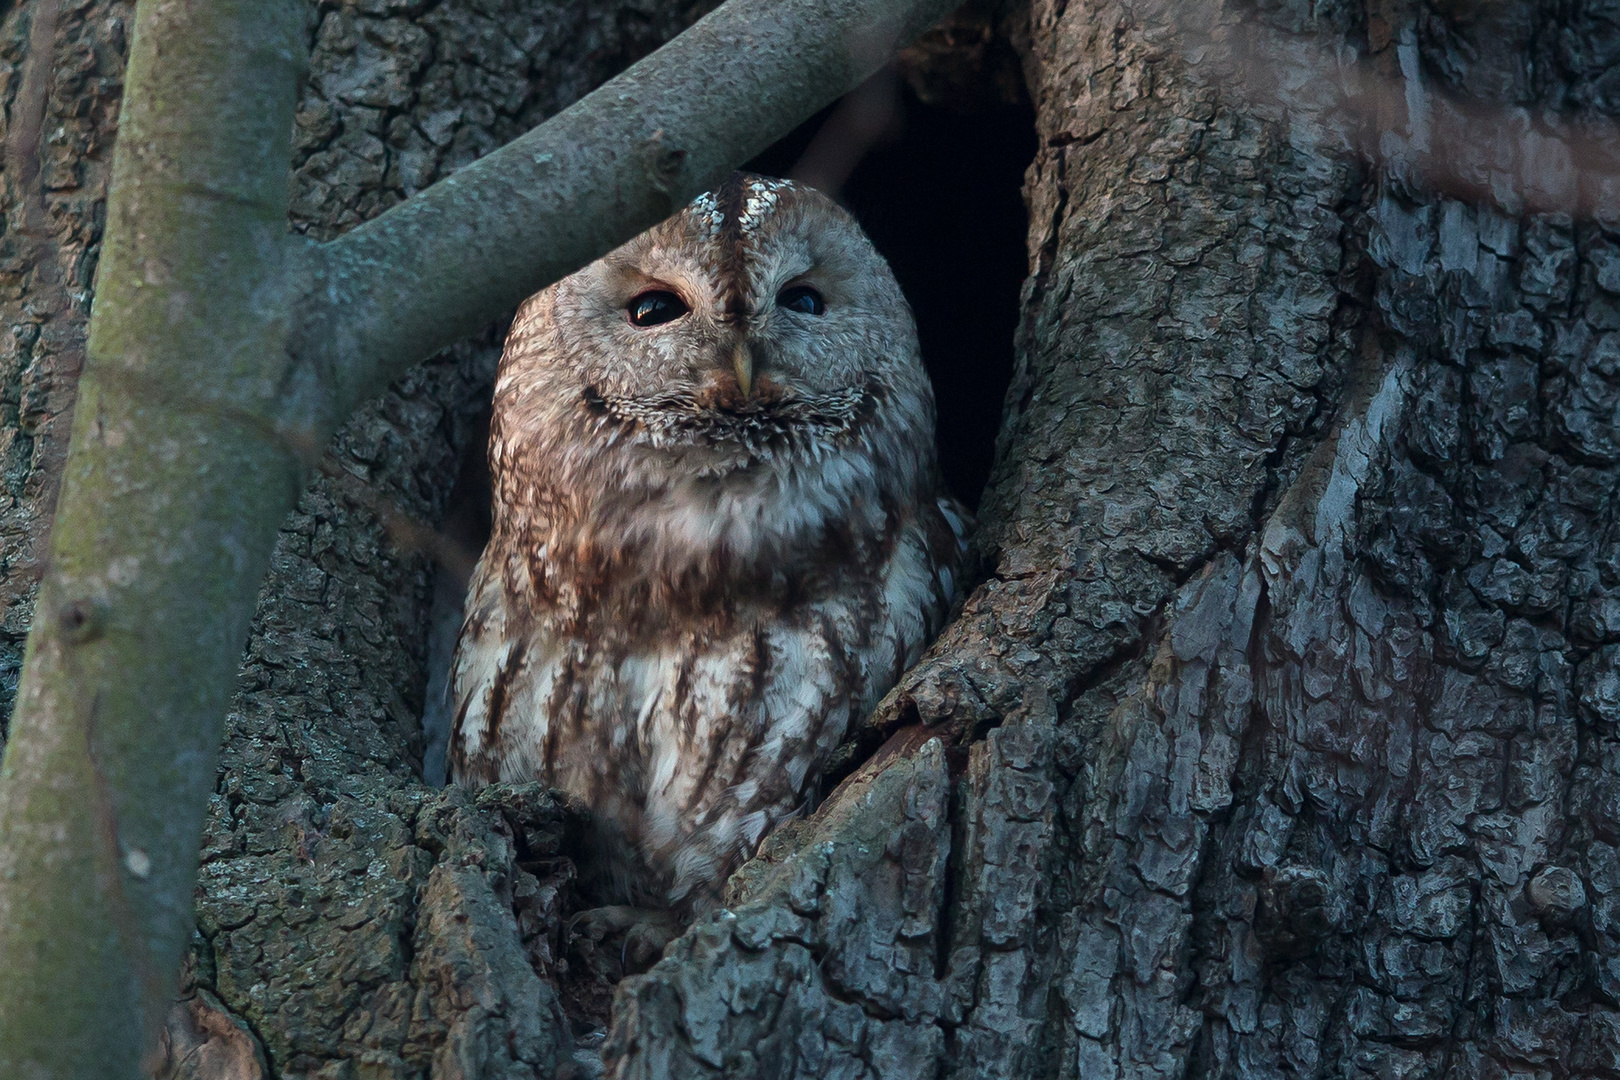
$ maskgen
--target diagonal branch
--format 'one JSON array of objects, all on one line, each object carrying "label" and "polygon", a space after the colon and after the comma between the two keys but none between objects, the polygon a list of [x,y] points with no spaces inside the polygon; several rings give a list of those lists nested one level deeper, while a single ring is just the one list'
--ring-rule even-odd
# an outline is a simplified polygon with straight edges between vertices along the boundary
[{"label": "diagonal branch", "polygon": [[957,4],[952,0],[731,0],[651,55],[550,121],[319,250],[319,275],[304,319],[304,357],[332,390],[333,415],[340,419],[415,363],[473,331],[526,297],[656,223],[806,118],[870,76],[897,51]]}]

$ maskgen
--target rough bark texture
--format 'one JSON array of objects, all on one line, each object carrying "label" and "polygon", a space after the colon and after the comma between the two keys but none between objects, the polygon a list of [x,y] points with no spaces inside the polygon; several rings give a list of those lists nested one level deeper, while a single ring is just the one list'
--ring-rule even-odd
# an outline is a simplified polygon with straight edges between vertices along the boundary
[{"label": "rough bark texture", "polygon": [[624,980],[615,1002],[613,1036],[603,1055],[612,1075],[638,1080],[694,1075],[798,1078],[857,1077],[881,1068],[886,1076],[933,1077],[945,1036],[937,1022],[944,999],[935,970],[942,924],[946,859],[950,847],[949,784],[943,744],[918,728],[900,746],[913,751],[878,760],[849,779],[809,823],[779,830],[757,859],[732,880],[728,907],[675,942],[651,974]]},{"label": "rough bark texture", "polygon": [[[1281,5],[1177,12],[1158,3],[1034,3],[1028,61],[1042,144],[1029,175],[1031,274],[1000,463],[980,517],[983,582],[937,648],[879,711],[868,739],[917,720],[972,746],[956,797],[936,1022],[946,1036],[931,1064],[873,1049],[847,1076],[1138,1076],[1620,1076],[1617,907],[1616,654],[1611,626],[1617,475],[1611,238],[1601,224],[1514,214],[1510,163],[1496,163],[1507,207],[1474,208],[1430,194],[1423,173],[1423,126],[1464,122],[1430,93],[1437,83],[1508,106],[1611,109],[1598,74],[1616,47],[1612,24],[1594,15],[1506,4],[1487,9]],[[675,949],[646,979],[677,989],[702,970],[720,998],[635,993],[643,1007],[615,1018],[622,1075],[739,1075],[756,1032],[717,1050],[695,1033],[738,1022],[792,983]],[[1348,154],[1357,115],[1334,109],[1331,57],[1343,42],[1409,103],[1411,117],[1385,117],[1381,167]],[[1225,56],[1265,56],[1287,105],[1244,96]],[[828,957],[856,943],[851,935],[816,942]]]},{"label": "rough bark texture", "polygon": [[[1433,194],[1424,178],[1422,125],[1459,124],[1434,88],[1509,107],[1617,111],[1606,75],[1620,48],[1613,21],[1584,7],[1272,3],[1178,12],[1158,2],[1034,0],[1021,43],[1041,142],[1028,176],[1030,266],[1017,370],[977,546],[982,581],[945,637],[857,738],[882,750],[812,817],[778,832],[732,883],[732,904],[621,989],[605,1056],[617,1076],[1620,1077],[1620,229],[1514,209],[1476,207]],[[426,559],[386,539],[374,505],[435,521],[493,356],[488,342],[433,361],[346,430],[287,528],[256,624],[205,853],[190,998],[172,1016],[166,1042],[171,1076],[541,1076],[566,1063],[571,1044],[554,986],[565,811],[535,788],[435,793],[416,781],[428,583]],[[326,236],[500,141],[678,27],[683,12],[622,6],[373,3],[322,6],[301,125],[295,203],[301,225]],[[6,390],[8,561],[46,520],[51,425],[68,405],[82,299],[26,276],[31,256],[8,251]],[[120,48],[106,21],[123,5],[66,5],[58,35],[94,34],[81,82],[58,79],[50,105],[91,148],[110,136]],[[1412,106],[1386,123],[1380,165],[1360,160],[1322,64],[1346,45]],[[64,155],[57,257],[88,282],[102,150]],[[1267,56],[1287,104],[1244,95],[1228,61],[1230,44]],[[6,100],[22,80],[27,4],[5,23]],[[7,563],[8,634],[27,621],[21,561]],[[26,192],[7,159],[8,245]],[[1008,23],[992,15],[957,29],[975,45]],[[552,29],[525,53],[508,38],[530,24]]]}]

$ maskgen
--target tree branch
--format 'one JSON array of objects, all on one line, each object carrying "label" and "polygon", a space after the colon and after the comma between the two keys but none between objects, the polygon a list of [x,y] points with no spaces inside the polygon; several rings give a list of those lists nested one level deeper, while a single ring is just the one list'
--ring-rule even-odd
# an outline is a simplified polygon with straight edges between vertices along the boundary
[{"label": "tree branch", "polygon": [[213,787],[222,722],[271,544],[298,489],[298,466],[271,431],[278,371],[287,354],[287,184],[295,91],[306,58],[303,0],[140,0],[131,50],[86,367],[80,381],[69,454],[0,782],[0,1065],[0,1076],[134,1078],[143,1046],[152,1044],[191,924],[190,911],[203,809]]},{"label": "tree branch", "polygon": [[335,416],[342,417],[422,359],[479,328],[529,295],[660,221],[807,117],[866,79],[897,51],[955,6],[958,0],[731,0],[660,49],[550,121],[320,249],[320,274],[306,313],[303,350],[331,390]]}]

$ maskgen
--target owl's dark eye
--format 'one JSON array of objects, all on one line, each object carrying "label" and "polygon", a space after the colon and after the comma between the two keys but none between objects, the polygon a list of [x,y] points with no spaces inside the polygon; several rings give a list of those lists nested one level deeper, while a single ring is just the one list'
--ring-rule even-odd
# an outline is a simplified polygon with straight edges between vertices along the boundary
[{"label": "owl's dark eye", "polygon": [[634,326],[646,328],[670,322],[686,314],[690,309],[675,293],[664,290],[651,290],[635,296],[626,307],[629,320]]},{"label": "owl's dark eye", "polygon": [[777,305],[788,310],[811,315],[823,315],[826,310],[826,304],[821,294],[810,285],[798,285],[782,290],[776,298]]}]

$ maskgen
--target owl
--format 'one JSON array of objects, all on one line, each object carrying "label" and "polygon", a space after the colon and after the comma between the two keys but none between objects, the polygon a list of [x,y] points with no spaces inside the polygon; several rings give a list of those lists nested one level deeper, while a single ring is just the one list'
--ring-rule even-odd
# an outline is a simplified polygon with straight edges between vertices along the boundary
[{"label": "owl", "polygon": [[582,799],[595,822],[588,869],[615,902],[667,908],[712,903],[720,884],[773,826],[813,801],[824,765],[852,722],[870,711],[940,628],[951,604],[967,515],[942,489],[935,456],[933,400],[909,307],[888,266],[850,216],[823,194],[788,181],[738,174],[641,236],[526,301],[511,328],[497,375],[489,449],[494,528],[471,581],[453,668],[452,777],[464,786],[535,779]]}]

